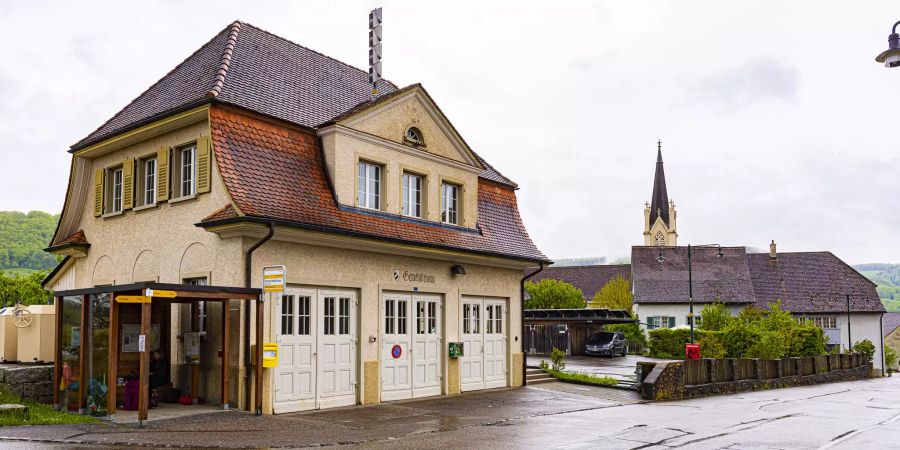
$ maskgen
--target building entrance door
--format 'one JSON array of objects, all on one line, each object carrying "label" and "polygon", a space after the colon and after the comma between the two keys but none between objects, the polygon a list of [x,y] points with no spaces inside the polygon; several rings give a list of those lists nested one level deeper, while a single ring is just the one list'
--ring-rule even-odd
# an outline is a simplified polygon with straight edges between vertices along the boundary
[{"label": "building entrance door", "polygon": [[460,335],[464,346],[463,351],[465,355],[460,358],[461,372],[461,390],[466,391],[507,386],[507,331],[508,315],[507,302],[504,300],[463,297],[460,308]]},{"label": "building entrance door", "polygon": [[385,293],[382,300],[381,310],[382,324],[382,382],[381,397],[382,401],[437,395],[441,394],[442,374],[442,350],[441,297],[434,295],[416,295],[396,293]]},{"label": "building entrance door", "polygon": [[277,319],[277,342],[279,346],[279,362],[274,371],[275,391],[274,410],[279,413],[356,404],[356,315],[357,305],[356,294],[351,291],[304,289],[288,289],[276,303]]}]

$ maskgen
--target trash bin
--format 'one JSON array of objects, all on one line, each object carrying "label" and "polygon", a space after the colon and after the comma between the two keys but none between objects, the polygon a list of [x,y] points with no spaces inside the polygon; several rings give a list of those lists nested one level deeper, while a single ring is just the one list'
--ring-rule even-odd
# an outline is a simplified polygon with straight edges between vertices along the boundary
[{"label": "trash bin", "polygon": [[17,344],[18,328],[12,323],[12,313],[15,307],[7,307],[0,309],[0,362],[13,362],[17,361]]},{"label": "trash bin", "polygon": [[690,359],[697,360],[701,359],[701,353],[699,344],[685,344],[685,353],[686,359]]},{"label": "trash bin", "polygon": [[18,337],[17,354],[19,362],[41,362],[48,363],[54,361],[55,330],[55,305],[30,305],[25,310],[30,316],[30,320],[22,320],[17,324],[18,330]]}]

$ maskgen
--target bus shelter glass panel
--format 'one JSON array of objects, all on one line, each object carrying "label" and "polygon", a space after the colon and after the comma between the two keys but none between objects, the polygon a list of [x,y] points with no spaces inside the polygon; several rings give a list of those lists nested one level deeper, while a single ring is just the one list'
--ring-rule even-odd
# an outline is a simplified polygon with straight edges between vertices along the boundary
[{"label": "bus shelter glass panel", "polygon": [[62,298],[62,327],[60,339],[60,354],[62,369],[60,383],[56,387],[60,392],[59,399],[63,409],[70,411],[79,411],[79,389],[81,381],[80,364],[82,311],[83,296],[68,296]]},{"label": "bus shelter glass panel", "polygon": [[111,294],[106,293],[90,295],[88,347],[86,366],[86,371],[89,375],[86,387],[86,402],[87,412],[93,415],[107,415],[107,399],[110,389],[114,389],[115,385],[110,385],[108,370],[109,357],[110,309]]}]

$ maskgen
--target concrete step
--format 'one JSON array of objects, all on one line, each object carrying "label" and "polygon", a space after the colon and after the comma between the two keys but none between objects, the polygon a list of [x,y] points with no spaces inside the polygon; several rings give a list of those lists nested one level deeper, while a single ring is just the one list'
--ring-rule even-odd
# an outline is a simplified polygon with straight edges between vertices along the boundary
[{"label": "concrete step", "polygon": [[529,368],[530,369],[526,369],[526,375],[542,374],[545,373],[543,369],[538,369],[540,368],[535,369]]},{"label": "concrete step", "polygon": [[548,378],[532,379],[527,379],[526,382],[527,385],[533,385],[537,384],[548,383],[556,381],[556,379],[552,377]]}]

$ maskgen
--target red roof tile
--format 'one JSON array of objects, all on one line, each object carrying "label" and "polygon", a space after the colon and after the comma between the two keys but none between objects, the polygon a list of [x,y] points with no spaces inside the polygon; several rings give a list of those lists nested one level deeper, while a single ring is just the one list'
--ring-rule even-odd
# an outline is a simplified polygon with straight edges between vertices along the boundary
[{"label": "red roof tile", "polygon": [[90,245],[86,238],[83,230],[79,230],[57,243],[56,246],[69,245]]},{"label": "red roof tile", "polygon": [[[443,225],[384,213],[365,211],[337,204],[325,172],[322,153],[313,134],[246,114],[230,108],[214,107],[210,111],[210,122],[216,158],[222,178],[237,207],[245,216],[282,221],[295,226],[328,232],[347,233],[377,239],[403,242],[536,261],[548,261],[547,257],[538,250],[529,237],[519,215],[515,193],[512,187],[480,178],[478,189],[478,228],[474,229]],[[213,225],[227,211],[219,211],[203,221],[200,226]]]}]

